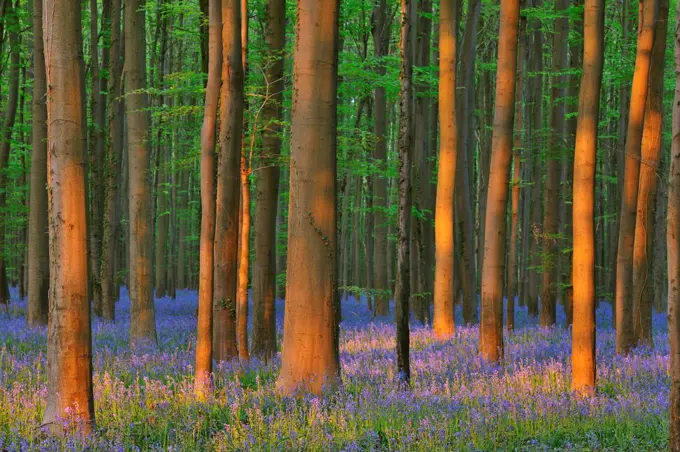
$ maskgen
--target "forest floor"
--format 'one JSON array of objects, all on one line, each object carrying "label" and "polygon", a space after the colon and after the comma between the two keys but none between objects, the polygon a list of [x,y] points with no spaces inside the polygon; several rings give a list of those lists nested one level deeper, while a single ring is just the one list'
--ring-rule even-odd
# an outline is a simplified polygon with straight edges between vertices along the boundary
[{"label": "forest floor", "polygon": [[[17,301],[10,306],[11,320],[0,318],[0,450],[320,450],[586,450],[659,450],[667,448],[669,377],[669,353],[665,314],[654,314],[654,348],[639,348],[626,358],[615,355],[610,305],[603,302],[598,310],[598,396],[584,399],[570,395],[570,332],[562,327],[541,329],[522,307],[517,310],[517,331],[506,335],[506,367],[487,364],[478,357],[478,327],[457,329],[455,340],[439,343],[430,330],[412,323],[412,390],[400,390],[395,382],[395,330],[391,321],[372,319],[365,302],[344,301],[341,334],[342,389],[322,397],[281,397],[274,388],[279,363],[226,364],[216,368],[216,391],[207,402],[198,402],[193,395],[193,377],[197,292],[179,291],[176,300],[156,299],[159,349],[131,350],[128,345],[129,303],[125,292],[117,306],[117,324],[94,321],[94,393],[97,423],[96,434],[86,439],[75,434],[52,440],[42,436],[39,426],[45,401],[46,329],[29,330],[25,325],[25,304]],[[282,331],[283,302],[277,304],[279,335]]]}]

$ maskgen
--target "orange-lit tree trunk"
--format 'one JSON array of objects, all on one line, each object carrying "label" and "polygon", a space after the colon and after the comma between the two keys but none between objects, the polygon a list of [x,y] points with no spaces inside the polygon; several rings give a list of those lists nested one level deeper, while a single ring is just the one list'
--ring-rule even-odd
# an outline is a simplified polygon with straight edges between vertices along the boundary
[{"label": "orange-lit tree trunk", "polygon": [[510,248],[508,262],[506,304],[506,327],[508,331],[514,330],[515,298],[517,275],[516,269],[518,257],[517,249],[519,222],[519,209],[521,174],[521,153],[523,130],[522,103],[524,80],[524,72],[526,60],[526,18],[521,16],[520,21],[518,52],[518,61],[517,92],[515,106],[515,134],[514,138],[513,171],[511,206],[511,227],[509,244]]},{"label": "orange-lit tree trunk", "polygon": [[221,0],[209,0],[209,41],[208,78],[206,89],[203,122],[201,133],[201,162],[200,166],[201,214],[198,308],[195,390],[197,397],[204,398],[210,386],[210,375],[212,371],[212,327],[213,275],[215,223],[215,199],[214,188],[216,120],[221,80],[222,52],[221,42],[222,32]]},{"label": "orange-lit tree trunk", "polygon": [[546,327],[554,325],[556,321],[555,280],[559,241],[557,237],[558,225],[560,178],[561,174],[560,165],[564,139],[566,108],[566,78],[561,72],[568,68],[568,19],[565,14],[569,5],[567,0],[558,0],[556,6],[557,12],[560,16],[556,21],[556,32],[553,37],[553,50],[552,67],[553,77],[551,91],[551,104],[550,127],[548,142],[547,171],[544,202],[543,241],[543,275],[540,316],[540,325]]},{"label": "orange-lit tree trunk", "polygon": [[58,0],[45,0],[43,13],[44,39],[47,91],[48,183],[49,190],[50,296],[50,311],[47,344],[47,401],[42,424],[57,433],[62,427],[61,420],[82,422],[80,428],[87,433],[92,431],[94,420],[94,409],[92,385],[92,353],[90,303],[88,296],[87,236],[84,162],[85,152],[82,141],[81,90],[78,29],[81,25],[80,3]]},{"label": "orange-lit tree trunk", "polygon": [[125,78],[129,178],[129,208],[130,232],[129,236],[130,282],[129,286],[131,305],[130,338],[132,343],[143,342],[156,343],[156,331],[152,279],[153,239],[151,208],[150,155],[148,143],[148,135],[150,120],[148,109],[149,101],[144,90],[146,86],[146,72],[145,4],[145,0],[125,0]]},{"label": "orange-lit tree trunk", "polygon": [[47,116],[45,99],[46,87],[42,23],[43,0],[34,0],[33,5],[33,31],[34,35],[33,62],[32,129],[29,217],[28,232],[28,281],[27,322],[29,326],[46,325],[48,320],[49,260],[48,252],[49,244],[48,236],[47,183],[47,127],[46,122]]},{"label": "orange-lit tree trunk", "polygon": [[[239,234],[239,244],[237,290],[237,339],[239,358],[243,361],[249,360],[248,337],[248,292],[250,241],[251,218],[250,207],[250,167],[251,159],[247,155],[247,149],[243,140],[241,154],[240,184],[241,194],[241,216]],[[241,59],[244,77],[244,85],[247,74],[248,13],[247,6],[247,0],[241,0]],[[258,124],[254,124],[253,135],[255,128]]]},{"label": "orange-lit tree trunk", "polygon": [[595,284],[594,201],[596,160],[600,91],[602,75],[604,48],[604,0],[586,0],[584,12],[584,38],[583,69],[580,87],[578,117],[574,157],[573,234],[573,302],[572,351],[572,390],[587,395],[594,395],[596,380],[595,343],[596,334],[595,315]]},{"label": "orange-lit tree trunk", "polygon": [[455,0],[442,0],[440,4],[439,37],[439,96],[440,142],[435,217],[435,266],[434,289],[434,309],[433,326],[436,336],[443,339],[448,339],[453,336],[455,330],[454,319],[455,296],[454,291],[454,239],[455,235],[454,210],[454,196],[456,169],[456,157],[458,143],[456,109],[456,41]]},{"label": "orange-lit tree trunk", "polygon": [[[667,235],[668,285],[668,322],[670,349],[670,369],[671,381],[670,394],[669,449],[674,452],[680,451],[680,28],[676,27],[675,34],[675,90],[672,113],[672,135],[669,190],[668,196]],[[676,7],[675,23],[680,23],[680,1]]]},{"label": "orange-lit tree trunk", "polygon": [[636,60],[632,84],[628,126],[625,147],[625,165],[623,193],[620,214],[620,224],[617,259],[616,296],[616,353],[627,354],[635,343],[633,316],[633,255],[640,168],[641,145],[647,94],[651,56],[654,38],[657,0],[645,0],[640,2],[640,16]]},{"label": "orange-lit tree trunk", "polygon": [[265,37],[270,62],[266,69],[267,79],[267,99],[262,111],[263,132],[262,137],[262,168],[258,170],[258,179],[256,197],[253,277],[253,325],[252,354],[267,359],[271,358],[276,351],[276,334],[275,311],[276,287],[276,232],[280,171],[278,159],[281,151],[280,126],[283,116],[282,106],[284,85],[283,74],[284,70],[282,53],[285,43],[285,0],[267,0],[267,25]]},{"label": "orange-lit tree trunk", "polygon": [[509,177],[513,143],[513,124],[514,120],[519,16],[519,0],[501,0],[496,95],[486,217],[482,278],[480,341],[480,350],[483,357],[491,361],[500,361],[503,357],[503,284],[505,261],[505,250]]},{"label": "orange-lit tree trunk", "polygon": [[[399,162],[398,167],[397,243],[397,260],[395,278],[395,309],[397,372],[400,380],[406,383],[410,381],[409,339],[409,300],[411,291],[410,282],[409,240],[411,225],[412,196],[411,189],[411,149],[413,141],[412,130],[412,29],[414,22],[414,5],[411,0],[401,0],[401,20],[400,43],[401,62],[400,81],[398,147]],[[453,166],[452,179],[455,172],[455,155],[453,155]],[[449,208],[453,212],[452,193],[450,193],[451,204]],[[455,103],[453,110],[455,122]]]},{"label": "orange-lit tree trunk", "polygon": [[339,378],[340,371],[339,352],[339,326],[340,314],[337,296],[336,221],[337,195],[336,191],[337,69],[339,1],[298,0],[293,86],[293,104],[291,124],[290,189],[288,234],[288,252],[285,318],[281,371],[277,385],[282,392],[289,394],[301,385],[315,393],[320,393],[324,385],[334,386]]},{"label": "orange-lit tree trunk", "polygon": [[236,299],[239,221],[240,165],[244,97],[243,90],[243,69],[241,59],[241,27],[240,0],[222,0],[222,85],[220,95],[220,153],[217,176],[216,208],[214,254],[213,335],[213,358],[217,361],[229,360],[238,356],[236,340]]},{"label": "orange-lit tree trunk", "polygon": [[[389,244],[387,239],[388,219],[386,212],[388,203],[387,174],[378,174],[374,180],[375,227],[374,259],[376,296],[375,303],[375,315],[380,316],[386,316],[389,310],[388,257],[388,248]],[[374,133],[376,137],[374,157],[382,169],[387,163],[387,138],[386,134],[387,116],[386,94],[384,86],[376,85],[374,92]],[[373,40],[375,57],[378,61],[377,72],[380,76],[385,74],[385,67],[381,60],[388,52],[390,22],[387,17],[387,0],[377,0],[374,5],[373,12]]]},{"label": "orange-lit tree trunk", "polygon": [[654,211],[656,196],[656,174],[659,162],[662,136],[663,94],[663,79],[665,60],[667,19],[669,7],[668,0],[659,0],[659,17],[657,21],[652,53],[641,147],[642,164],[640,170],[633,256],[632,290],[633,294],[633,313],[635,342],[653,345],[652,330],[652,301],[651,297],[652,275],[650,270],[651,254],[653,247]]}]

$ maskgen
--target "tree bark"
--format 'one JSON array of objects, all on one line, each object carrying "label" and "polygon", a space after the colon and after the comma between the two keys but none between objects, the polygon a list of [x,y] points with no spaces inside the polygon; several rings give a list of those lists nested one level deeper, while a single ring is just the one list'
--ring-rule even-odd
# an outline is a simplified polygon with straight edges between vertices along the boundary
[{"label": "tree bark", "polygon": [[50,278],[49,267],[49,257],[47,183],[47,141],[46,80],[42,22],[43,0],[33,0],[33,76],[31,159],[29,216],[28,235],[28,283],[27,322],[29,326],[47,325],[48,320],[48,295]]},{"label": "tree bark", "polygon": [[211,384],[212,361],[213,285],[215,221],[215,146],[217,113],[221,81],[222,53],[222,9],[221,0],[209,0],[209,52],[208,79],[206,87],[204,112],[201,134],[201,153],[200,174],[201,210],[200,249],[197,340],[196,356],[195,394],[201,399],[205,399]]},{"label": "tree bark", "polygon": [[617,258],[616,297],[616,353],[626,355],[635,344],[633,313],[633,256],[640,169],[641,145],[648,86],[650,63],[655,31],[657,0],[644,0],[640,5],[640,19],[636,59],[631,92],[628,127],[626,136],[624,185],[621,205],[620,224]]},{"label": "tree bark", "polygon": [[[669,191],[668,195],[667,220],[668,300],[668,322],[670,349],[670,374],[671,378],[670,393],[669,449],[674,452],[680,451],[680,28],[676,27],[674,51],[675,57],[675,91],[672,112],[672,134]],[[676,7],[675,23],[680,23],[680,2]]]},{"label": "tree bark", "polygon": [[300,386],[319,395],[324,386],[336,386],[340,373],[339,350],[339,327],[340,313],[337,295],[336,238],[336,214],[337,204],[336,181],[337,74],[339,1],[298,0],[298,21],[296,29],[291,132],[290,187],[287,278],[284,333],[281,370],[277,386],[283,393],[290,394]]},{"label": "tree bark", "polygon": [[50,270],[50,309],[47,345],[47,401],[42,424],[55,433],[63,431],[61,420],[77,421],[86,434],[92,432],[94,421],[94,410],[92,384],[92,352],[90,306],[88,295],[87,235],[84,161],[85,153],[82,141],[81,89],[78,29],[81,24],[80,3],[58,0],[45,0],[43,18],[47,92],[47,124],[49,149],[48,158]]},{"label": "tree bark", "polygon": [[485,229],[482,287],[480,342],[480,350],[484,359],[497,362],[503,360],[503,287],[507,218],[508,185],[513,143],[513,137],[519,21],[519,0],[501,0],[499,42],[495,108]]},{"label": "tree bark", "polygon": [[129,246],[131,318],[130,325],[130,339],[133,344],[144,342],[156,344],[156,331],[152,279],[153,237],[151,214],[150,156],[148,142],[148,135],[150,120],[147,108],[149,103],[147,95],[144,91],[146,85],[145,68],[146,64],[145,11],[144,0],[125,0],[125,73],[126,107],[129,163]]},{"label": "tree bark", "polygon": [[574,157],[573,235],[573,311],[572,342],[572,391],[586,395],[594,395],[596,386],[596,365],[595,284],[594,201],[598,124],[604,49],[604,0],[586,0],[584,12],[584,40],[583,71],[580,85],[578,119]]},{"label": "tree bark", "polygon": [[439,37],[439,96],[440,142],[435,218],[435,266],[433,327],[436,336],[441,339],[450,339],[455,333],[454,313],[455,303],[454,283],[454,241],[455,237],[454,208],[454,198],[458,144],[456,109],[456,43],[455,0],[443,0],[440,4]]},{"label": "tree bark", "polygon": [[656,175],[661,151],[663,106],[663,90],[668,11],[668,0],[659,0],[659,17],[655,24],[656,30],[652,49],[648,87],[641,145],[641,163],[639,179],[633,258],[632,280],[634,333],[636,342],[653,346],[652,323],[651,274],[650,270],[651,254],[653,247],[654,215],[657,186]]},{"label": "tree bark", "polygon": [[238,356],[236,340],[236,295],[238,251],[240,163],[244,97],[243,88],[243,71],[241,59],[241,25],[240,0],[222,0],[222,86],[220,94],[220,155],[217,179],[215,238],[214,249],[213,352],[213,358],[219,362],[233,359]]}]

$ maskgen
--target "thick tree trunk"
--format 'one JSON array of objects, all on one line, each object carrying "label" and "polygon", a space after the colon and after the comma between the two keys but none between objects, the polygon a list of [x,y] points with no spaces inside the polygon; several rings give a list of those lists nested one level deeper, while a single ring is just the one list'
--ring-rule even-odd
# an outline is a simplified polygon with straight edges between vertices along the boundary
[{"label": "thick tree trunk", "polygon": [[317,394],[326,386],[334,386],[339,378],[340,371],[339,352],[339,325],[340,315],[337,295],[336,238],[336,215],[337,201],[336,188],[337,66],[339,1],[298,0],[298,22],[296,30],[291,135],[289,222],[287,278],[284,333],[281,369],[277,387],[288,395],[301,386]]},{"label": "thick tree trunk", "polygon": [[604,0],[586,0],[584,12],[584,42],[583,71],[580,85],[578,119],[574,158],[573,235],[573,310],[572,345],[572,390],[585,395],[595,394],[596,374],[595,276],[594,209],[595,175],[599,111],[604,49]]},{"label": "thick tree trunk", "polygon": [[[670,373],[671,377],[670,394],[669,449],[673,452],[680,452],[680,27],[676,27],[674,52],[675,56],[675,90],[672,113],[672,135],[669,190],[668,199],[667,249],[668,269],[668,322],[670,349]],[[680,23],[680,1],[676,7],[675,23]]]},{"label": "thick tree trunk", "polygon": [[651,274],[650,270],[651,254],[653,247],[654,211],[657,185],[656,176],[661,149],[662,133],[664,74],[668,11],[668,0],[659,0],[659,15],[656,25],[649,78],[641,146],[641,163],[639,179],[633,258],[632,280],[634,333],[636,342],[653,345],[652,324]]},{"label": "thick tree trunk", "polygon": [[641,145],[648,87],[649,73],[655,30],[656,11],[659,0],[644,0],[641,4],[637,51],[631,91],[631,98],[625,148],[625,162],[624,185],[621,206],[620,225],[617,256],[616,297],[616,353],[627,354],[635,343],[633,315],[633,256],[640,169]]},{"label": "thick tree trunk", "polygon": [[43,0],[33,0],[33,34],[34,38],[33,59],[33,73],[32,120],[30,194],[28,234],[28,283],[27,322],[29,326],[47,325],[48,319],[48,294],[50,277],[49,268],[48,210],[47,197],[47,141],[46,80],[42,22]]},{"label": "thick tree trunk", "polygon": [[204,400],[211,386],[212,359],[213,287],[215,220],[215,146],[217,115],[221,79],[222,57],[222,8],[220,0],[209,0],[209,56],[208,79],[206,87],[204,113],[201,134],[201,157],[200,170],[201,216],[199,270],[198,316],[196,356],[195,394]]},{"label": "thick tree trunk", "polygon": [[266,125],[262,135],[262,167],[259,171],[256,196],[253,278],[253,325],[252,354],[267,359],[271,358],[276,352],[275,302],[276,298],[276,241],[277,212],[279,201],[279,189],[280,177],[279,158],[281,147],[280,133],[283,116],[282,106],[284,85],[283,74],[284,70],[282,53],[285,43],[285,0],[267,0],[267,25],[265,37],[271,62],[266,69],[268,84],[266,88],[267,100],[262,112],[262,123]]},{"label": "thick tree trunk", "polygon": [[499,43],[495,109],[487,205],[483,263],[480,338],[480,350],[483,358],[492,361],[499,361],[503,359],[503,280],[504,275],[507,217],[508,185],[513,143],[513,127],[514,119],[519,19],[519,0],[501,0]]},{"label": "thick tree trunk", "polygon": [[63,431],[62,420],[78,419],[80,431],[92,432],[94,421],[94,410],[92,384],[92,352],[90,306],[87,290],[88,269],[87,258],[87,236],[84,162],[85,154],[82,141],[81,90],[78,30],[81,24],[80,3],[57,0],[45,0],[43,14],[47,93],[47,116],[49,149],[48,158],[50,265],[50,309],[47,345],[47,401],[42,424],[55,433]]},{"label": "thick tree trunk", "polygon": [[243,86],[243,70],[241,60],[241,25],[240,0],[222,0],[222,64],[222,86],[220,94],[220,154],[217,178],[215,237],[214,250],[213,357],[217,362],[230,360],[238,356],[236,340],[236,295],[238,251],[240,162],[244,99]]},{"label": "thick tree trunk", "polygon": [[440,140],[435,219],[435,268],[433,329],[439,339],[450,339],[455,331],[454,317],[455,299],[457,295],[454,291],[454,241],[455,237],[454,208],[454,195],[458,146],[458,138],[456,108],[456,39],[455,6],[454,0],[443,0],[440,5],[439,36],[439,98]]},{"label": "thick tree trunk", "polygon": [[149,103],[147,94],[143,91],[146,86],[145,68],[146,64],[145,11],[144,0],[125,0],[125,79],[129,176],[129,263],[130,283],[129,287],[131,304],[130,339],[132,343],[147,342],[156,344],[156,330],[152,280],[153,239],[151,212],[150,156],[148,142],[148,135],[150,120],[147,108]]}]

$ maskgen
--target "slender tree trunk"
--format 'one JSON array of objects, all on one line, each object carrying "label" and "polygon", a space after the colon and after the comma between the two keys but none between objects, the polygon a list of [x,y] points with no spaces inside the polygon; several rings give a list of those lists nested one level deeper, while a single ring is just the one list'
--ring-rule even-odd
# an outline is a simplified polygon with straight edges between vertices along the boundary
[{"label": "slender tree trunk", "polygon": [[623,195],[621,205],[620,226],[617,259],[616,296],[616,351],[620,354],[627,354],[635,343],[633,315],[633,255],[639,181],[642,134],[648,88],[649,73],[652,48],[654,40],[657,0],[644,0],[641,4],[637,52],[631,92],[631,98],[625,148],[625,167]]},{"label": "slender tree trunk", "polygon": [[435,266],[433,326],[436,336],[442,339],[450,339],[455,332],[454,315],[455,300],[454,283],[454,241],[455,237],[454,218],[454,196],[458,139],[457,133],[455,72],[456,68],[456,39],[455,6],[454,0],[443,0],[440,4],[439,39],[439,97],[440,143],[435,218]]},{"label": "slender tree trunk", "polygon": [[47,177],[47,141],[46,80],[42,22],[43,0],[33,0],[33,34],[34,38],[33,59],[33,75],[32,120],[30,194],[28,237],[28,283],[27,322],[29,326],[47,325],[48,320],[48,296],[50,276],[48,251],[49,247],[48,231]]},{"label": "slender tree trunk", "polygon": [[152,281],[153,235],[151,213],[150,159],[148,141],[148,135],[150,120],[147,108],[149,103],[147,95],[143,91],[146,86],[145,68],[146,64],[145,13],[144,0],[125,0],[125,69],[126,109],[129,159],[129,220],[130,228],[129,239],[131,320],[130,325],[130,339],[132,343],[145,342],[156,343],[156,331]]},{"label": "slender tree trunk", "polygon": [[[8,89],[9,93],[0,140],[0,191],[0,207],[6,207],[8,186],[6,172],[9,162],[12,140],[12,132],[14,125],[18,106],[20,73],[20,44],[18,30],[19,26],[17,8],[10,3],[6,10],[4,19],[8,24],[9,46],[9,84]],[[10,304],[9,289],[7,275],[7,262],[3,256],[6,247],[8,247],[6,218],[0,220],[0,304]]]},{"label": "slender tree trunk", "polygon": [[[400,81],[398,148],[399,159],[398,168],[397,244],[397,267],[395,277],[395,311],[397,370],[399,379],[407,385],[410,380],[409,339],[409,301],[411,290],[410,284],[409,251],[409,240],[411,225],[412,194],[411,189],[411,148],[413,143],[412,122],[412,37],[412,29],[414,22],[414,6],[411,0],[401,0],[401,20],[400,43],[401,62]],[[454,166],[452,174],[455,174],[455,154],[454,157]],[[452,194],[450,210],[453,211]]]},{"label": "slender tree trunk", "polygon": [[585,395],[594,395],[596,386],[596,365],[595,284],[594,201],[598,124],[604,49],[604,0],[586,0],[584,12],[584,40],[583,71],[580,85],[578,119],[574,157],[573,236],[573,312],[572,343],[572,390]]},{"label": "slender tree trunk", "polygon": [[290,188],[287,278],[284,333],[281,370],[277,386],[283,392],[289,394],[301,385],[318,395],[324,386],[334,386],[339,378],[339,325],[340,315],[337,295],[336,238],[336,213],[337,205],[336,182],[337,73],[339,1],[298,0],[298,21],[296,29],[291,132]]},{"label": "slender tree trunk", "polygon": [[276,328],[275,319],[276,277],[277,273],[276,262],[276,232],[280,177],[279,158],[281,147],[281,128],[280,124],[283,119],[283,110],[282,106],[284,85],[283,75],[284,69],[282,51],[285,45],[285,0],[267,0],[267,25],[265,37],[271,62],[266,69],[268,83],[266,87],[267,99],[262,112],[262,122],[265,126],[262,136],[262,167],[259,171],[256,196],[253,278],[253,325],[252,354],[262,357],[266,360],[272,357],[276,351]]},{"label": "slender tree trunk", "polygon": [[556,21],[556,32],[553,38],[553,50],[552,67],[553,77],[551,91],[551,106],[550,129],[548,139],[548,151],[544,205],[543,236],[543,274],[540,323],[544,327],[553,326],[556,321],[556,305],[554,284],[559,250],[558,227],[560,179],[561,171],[560,166],[563,147],[565,128],[567,81],[562,72],[568,68],[568,19],[565,14],[568,7],[568,0],[558,0],[556,7],[557,13],[561,15]]},{"label": "slender tree trunk", "polygon": [[[672,135],[669,190],[668,199],[667,249],[668,271],[668,322],[670,349],[670,373],[671,377],[670,394],[669,449],[673,452],[680,452],[680,28],[676,26],[674,51],[675,57],[675,91],[672,112]],[[676,7],[675,23],[680,23],[680,1]]]},{"label": "slender tree trunk", "polygon": [[213,358],[218,362],[232,359],[238,356],[236,341],[236,294],[238,250],[238,233],[240,169],[240,161],[244,98],[243,91],[243,70],[241,60],[241,27],[240,0],[222,0],[222,55],[222,86],[220,96],[220,155],[217,179],[214,274],[213,329]]},{"label": "slender tree trunk", "polygon": [[480,336],[480,350],[483,357],[491,361],[499,361],[503,359],[503,281],[505,263],[506,217],[508,194],[508,185],[513,143],[513,127],[514,119],[519,19],[519,0],[501,0],[498,61],[495,108],[486,220],[482,282],[482,308]]},{"label": "slender tree trunk", "polygon": [[455,196],[456,196],[456,213],[461,224],[462,236],[459,245],[462,265],[458,266],[461,276],[463,295],[463,321],[469,325],[477,322],[477,291],[476,283],[477,277],[475,257],[475,228],[472,204],[472,167],[475,159],[469,157],[474,155],[475,143],[473,131],[474,123],[474,116],[468,113],[474,111],[474,84],[477,30],[481,8],[481,1],[473,0],[469,2],[463,41],[461,45],[460,70],[461,80],[456,93],[457,100],[458,140],[458,147],[461,151],[457,153]]},{"label": "slender tree trunk", "polygon": [[198,316],[196,355],[195,393],[200,398],[204,400],[211,385],[210,375],[212,371],[213,287],[215,220],[215,147],[217,113],[221,81],[222,55],[222,11],[221,0],[209,0],[209,52],[208,81],[206,86],[205,103],[201,136],[201,160],[200,169],[201,215],[199,271]]},{"label": "slender tree trunk", "polygon": [[664,74],[668,11],[668,0],[659,0],[659,16],[657,21],[651,59],[651,63],[641,145],[641,163],[639,179],[633,258],[632,280],[634,333],[636,342],[653,345],[652,326],[651,272],[649,271],[653,247],[654,211],[657,185],[656,176],[661,149],[662,133]]},{"label": "slender tree trunk", "polygon": [[85,154],[82,141],[81,89],[78,30],[81,24],[80,3],[57,0],[45,0],[43,14],[47,93],[47,124],[49,148],[48,158],[50,271],[50,309],[47,345],[47,401],[42,423],[55,433],[63,429],[61,422],[65,419],[72,421],[77,418],[82,432],[91,433],[94,422],[94,409],[92,385],[92,351],[90,305],[87,290],[88,269],[87,260],[87,236],[84,162]]},{"label": "slender tree trunk", "polygon": [[511,225],[508,262],[506,305],[506,329],[510,331],[514,330],[515,318],[515,298],[517,275],[516,269],[518,258],[517,252],[519,221],[519,209],[521,174],[521,158],[523,126],[522,109],[522,104],[524,80],[524,73],[526,61],[526,18],[521,16],[520,21],[518,51],[518,70],[515,107],[515,129],[513,163],[513,172],[511,206]]}]

